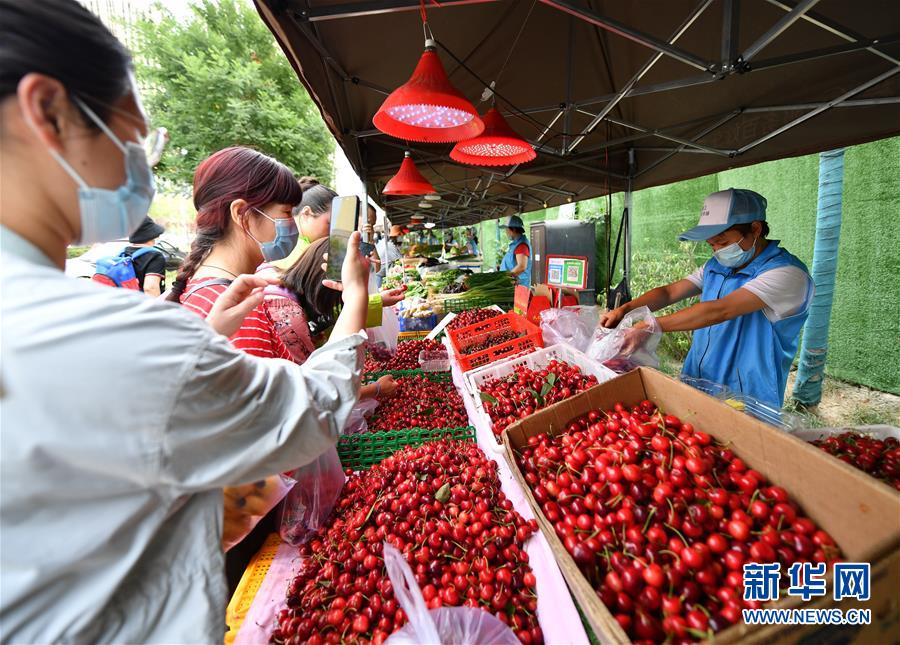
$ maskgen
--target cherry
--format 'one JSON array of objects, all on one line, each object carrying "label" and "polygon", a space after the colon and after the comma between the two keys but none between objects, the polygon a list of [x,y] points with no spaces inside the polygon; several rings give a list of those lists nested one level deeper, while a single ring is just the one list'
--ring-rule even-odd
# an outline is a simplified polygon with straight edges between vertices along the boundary
[{"label": "cherry", "polygon": [[382,560],[382,544],[385,539],[404,553],[413,570],[428,608],[465,605],[477,608],[482,601],[503,620],[514,626],[523,643],[541,644],[542,634],[536,622],[535,578],[528,565],[523,543],[538,527],[519,516],[500,490],[497,466],[472,443],[443,440],[401,450],[365,472],[350,475],[328,521],[300,548],[301,566],[288,588],[287,611],[279,613],[272,640],[280,645],[303,642],[382,642],[407,620],[397,603]]},{"label": "cherry", "polygon": [[567,550],[631,639],[640,643],[652,638],[680,643],[697,634],[718,631],[740,619],[740,610],[754,605],[742,599],[743,565],[751,561],[768,562],[825,561],[839,556],[832,539],[801,514],[784,489],[772,485],[713,437],[660,412],[649,401],[631,407],[619,402],[608,411],[592,410],[564,425],[565,431],[552,437],[544,433],[531,438],[517,459],[524,476]]},{"label": "cherry", "polygon": [[398,343],[396,353],[392,356],[387,350],[381,349],[378,345],[368,344],[367,349],[368,354],[363,371],[368,373],[388,371],[419,369],[418,359],[420,351],[436,351],[443,350],[444,346],[439,342],[431,340],[413,340]]}]

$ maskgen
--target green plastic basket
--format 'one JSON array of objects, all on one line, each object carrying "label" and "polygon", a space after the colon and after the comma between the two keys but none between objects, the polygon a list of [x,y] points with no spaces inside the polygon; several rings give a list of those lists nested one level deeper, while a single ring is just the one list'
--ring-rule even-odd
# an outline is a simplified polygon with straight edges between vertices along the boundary
[{"label": "green plastic basket", "polygon": [[441,383],[452,382],[452,374],[450,371],[444,372],[426,372],[420,369],[415,369],[411,370],[395,370],[363,373],[362,377],[363,383],[370,383],[375,381],[383,376],[390,375],[396,378],[414,376],[424,376],[432,381]]},{"label": "green plastic basket", "polygon": [[475,442],[475,431],[473,426],[468,427],[428,429],[418,428],[388,431],[366,432],[341,437],[337,445],[337,450],[343,467],[355,470],[364,470],[381,461],[406,446],[415,446],[445,438]]},{"label": "green plastic basket", "polygon": [[443,305],[446,312],[460,313],[464,311],[472,309],[485,308],[491,306],[492,302],[485,298],[467,299],[450,298],[443,301]]}]

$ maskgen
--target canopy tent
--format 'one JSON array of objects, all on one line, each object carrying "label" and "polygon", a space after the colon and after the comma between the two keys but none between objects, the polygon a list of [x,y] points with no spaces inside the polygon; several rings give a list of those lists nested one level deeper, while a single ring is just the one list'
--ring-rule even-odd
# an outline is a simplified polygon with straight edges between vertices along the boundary
[{"label": "canopy tent", "polygon": [[[460,165],[449,159],[450,144],[419,144],[394,139],[373,128],[372,118],[388,94],[408,79],[424,48],[419,3],[413,0],[255,0],[261,16],[274,33],[349,161],[393,222],[406,223],[417,212],[450,227],[621,191],[669,183],[733,167],[840,147],[895,135],[900,129],[900,15],[895,0],[674,0],[647,2],[603,0],[429,0],[426,14],[451,81],[484,113],[491,104],[480,100],[487,85],[496,81],[496,103],[516,131],[534,145],[538,159],[526,165],[491,169]],[[406,150],[442,197],[430,211],[418,211],[419,197],[385,197],[380,192],[399,167]]]}]

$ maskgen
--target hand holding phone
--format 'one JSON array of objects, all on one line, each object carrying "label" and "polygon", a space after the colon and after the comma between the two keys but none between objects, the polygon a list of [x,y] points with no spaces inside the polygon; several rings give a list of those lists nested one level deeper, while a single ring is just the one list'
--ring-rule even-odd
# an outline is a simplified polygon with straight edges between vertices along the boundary
[{"label": "hand holding phone", "polygon": [[333,281],[341,281],[341,269],[347,252],[350,235],[357,230],[359,211],[359,197],[355,196],[336,196],[332,201],[328,258],[326,273],[326,278]]}]

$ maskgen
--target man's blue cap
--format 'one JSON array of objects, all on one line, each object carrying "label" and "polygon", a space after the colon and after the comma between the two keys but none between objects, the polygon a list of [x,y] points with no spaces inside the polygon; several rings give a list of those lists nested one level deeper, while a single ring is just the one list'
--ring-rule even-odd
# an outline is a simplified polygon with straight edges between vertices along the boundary
[{"label": "man's blue cap", "polygon": [[721,233],[737,224],[744,224],[756,221],[766,221],[767,200],[761,195],[752,190],[731,188],[727,190],[713,193],[706,198],[702,208],[698,225],[680,235],[678,240],[687,241],[705,241]]},{"label": "man's blue cap", "polygon": [[503,228],[518,228],[524,230],[525,228],[523,221],[518,215],[511,215],[506,224],[501,224],[500,227]]}]

